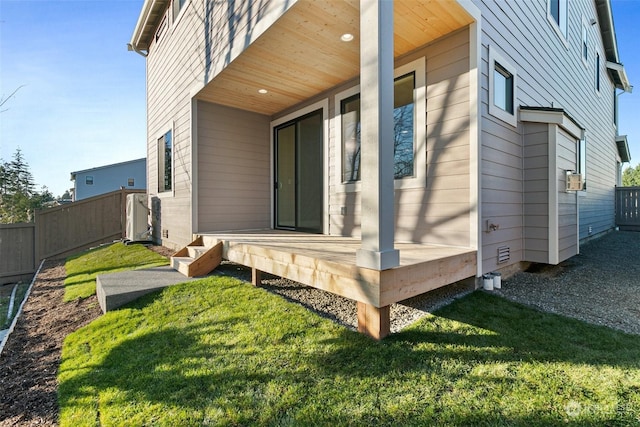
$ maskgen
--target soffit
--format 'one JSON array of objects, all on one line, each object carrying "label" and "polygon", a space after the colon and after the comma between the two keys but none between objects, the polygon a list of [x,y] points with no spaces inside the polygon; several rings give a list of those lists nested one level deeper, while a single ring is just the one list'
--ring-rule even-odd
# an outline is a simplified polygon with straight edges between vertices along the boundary
[{"label": "soffit", "polygon": [[[295,4],[198,94],[198,99],[269,115],[275,114],[358,76],[360,71],[359,50],[361,36],[359,28],[359,1],[312,1],[302,0]],[[397,58],[447,34],[469,25],[473,20],[458,3],[450,1],[414,0],[394,2],[394,54]],[[340,35],[351,32],[355,37],[353,41],[347,43],[340,41]],[[269,93],[259,94],[258,89],[266,89]]]}]

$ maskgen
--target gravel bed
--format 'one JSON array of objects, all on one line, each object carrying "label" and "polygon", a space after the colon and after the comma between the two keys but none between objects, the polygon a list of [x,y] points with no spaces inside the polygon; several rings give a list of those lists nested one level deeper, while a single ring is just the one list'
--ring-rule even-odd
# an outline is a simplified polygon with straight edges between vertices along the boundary
[{"label": "gravel bed", "polygon": [[621,330],[628,333],[640,334],[640,233],[615,231],[586,243],[580,249],[581,253],[556,266],[546,266],[535,265],[526,272],[521,272],[504,281],[501,289],[494,292],[508,299],[546,311]]},{"label": "gravel bed", "polygon": [[[506,298],[545,311],[579,319],[591,323],[615,328],[629,333],[640,334],[640,233],[618,231],[609,233],[582,245],[580,254],[556,266],[534,265],[526,272],[518,273],[502,282],[502,289],[493,292]],[[263,274],[263,288],[281,296],[290,301],[298,303],[319,314],[351,329],[357,329],[357,313],[355,301],[279,277]],[[397,332],[426,315],[475,290],[472,284],[461,282],[391,305],[391,332]],[[234,276],[245,281],[251,281],[251,269],[224,261],[215,274]]]},{"label": "gravel bed", "polygon": [[[328,292],[275,276],[263,274],[262,281],[262,287],[268,291],[279,295],[290,301],[300,304],[324,317],[353,330],[357,330],[357,310],[355,301]],[[460,282],[453,285],[438,289],[416,297],[408,299],[392,305],[390,310],[391,324],[391,332],[397,332],[415,321],[460,297],[472,292],[474,288],[472,284]],[[245,267],[224,261],[216,270],[215,274],[232,276],[245,281],[251,281],[251,270]]]}]

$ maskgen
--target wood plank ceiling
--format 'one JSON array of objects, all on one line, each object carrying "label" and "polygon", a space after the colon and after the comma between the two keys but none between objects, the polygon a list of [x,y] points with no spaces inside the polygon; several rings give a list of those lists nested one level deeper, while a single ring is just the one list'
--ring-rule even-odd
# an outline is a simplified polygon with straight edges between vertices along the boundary
[{"label": "wood plank ceiling", "polygon": [[[335,1],[319,1],[301,0],[289,9],[281,18],[250,46],[198,94],[199,99],[268,115],[275,114],[359,75],[359,47],[360,41],[358,0]],[[394,55],[398,57],[471,23],[473,19],[453,0],[396,0],[394,6]],[[355,36],[352,42],[342,42],[340,36],[347,32]],[[267,94],[258,93],[259,89],[267,89]]]}]

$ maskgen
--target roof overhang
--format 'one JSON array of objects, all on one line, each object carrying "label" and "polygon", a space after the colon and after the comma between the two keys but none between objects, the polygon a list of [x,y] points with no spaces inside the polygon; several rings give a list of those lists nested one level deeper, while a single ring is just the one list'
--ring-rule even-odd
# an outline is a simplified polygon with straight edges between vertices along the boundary
[{"label": "roof overhang", "polygon": [[623,66],[620,61],[613,17],[610,0],[595,0],[595,3],[598,16],[598,21],[603,42],[609,75],[617,88],[630,92],[632,87],[630,84]]},{"label": "roof overhang", "polygon": [[138,52],[148,51],[150,45],[154,34],[159,24],[164,12],[168,6],[170,0],[145,0],[142,7],[138,20],[131,39],[128,45],[130,50]]},{"label": "roof overhang", "polygon": [[621,135],[616,137],[616,143],[619,154],[622,162],[625,163],[630,163],[631,157],[629,147],[627,139],[627,135]]},{"label": "roof overhang", "polygon": [[626,92],[632,92],[633,87],[630,83],[627,76],[625,69],[623,65],[618,63],[607,61],[606,65],[610,76],[615,84],[615,87],[623,90]]},{"label": "roof overhang", "polygon": [[527,122],[554,124],[558,125],[578,140],[584,138],[584,128],[563,109],[559,108],[536,107],[520,106],[520,121]]}]

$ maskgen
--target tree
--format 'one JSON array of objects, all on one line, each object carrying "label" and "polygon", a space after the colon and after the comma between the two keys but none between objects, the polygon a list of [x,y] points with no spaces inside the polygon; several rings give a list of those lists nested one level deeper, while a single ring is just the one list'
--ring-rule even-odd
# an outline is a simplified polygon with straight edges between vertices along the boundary
[{"label": "tree", "polygon": [[622,186],[640,186],[640,163],[635,168],[629,167],[624,170],[622,178]]},{"label": "tree", "polygon": [[53,196],[46,187],[42,187],[42,192],[35,191],[35,184],[27,163],[19,148],[14,154],[13,159],[9,162],[0,161],[0,223],[6,223],[29,222],[33,220],[33,215],[34,211],[43,207],[46,202],[53,200]]}]

